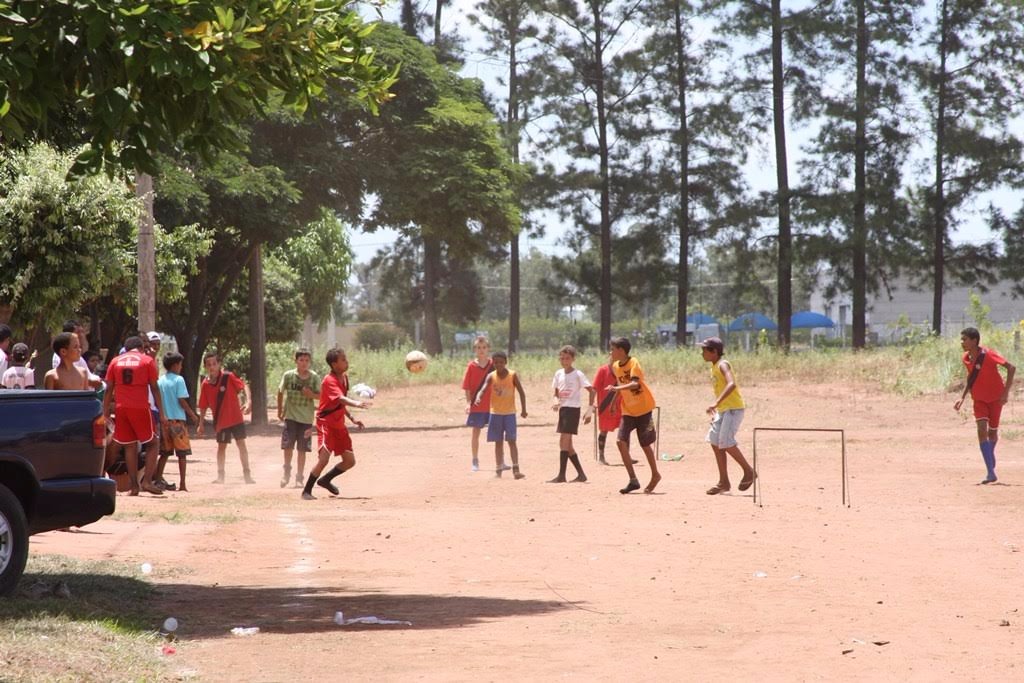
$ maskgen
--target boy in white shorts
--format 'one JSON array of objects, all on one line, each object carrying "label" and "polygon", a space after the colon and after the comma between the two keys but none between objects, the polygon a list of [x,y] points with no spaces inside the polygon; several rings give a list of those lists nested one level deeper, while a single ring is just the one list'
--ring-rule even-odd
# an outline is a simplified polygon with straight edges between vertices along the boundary
[{"label": "boy in white shorts", "polygon": [[567,462],[571,461],[577,472],[577,476],[572,482],[586,482],[587,479],[573,445],[573,435],[577,434],[580,421],[582,390],[587,389],[589,396],[587,409],[583,419],[584,424],[589,424],[594,408],[596,391],[583,373],[573,367],[576,357],[576,349],[569,344],[560,349],[559,360],[562,367],[554,375],[552,386],[554,397],[552,409],[558,413],[557,431],[560,437],[560,465],[559,474],[548,483],[566,483]]},{"label": "boy in white shorts", "polygon": [[704,340],[701,344],[703,359],[711,363],[711,377],[716,401],[706,409],[706,413],[713,418],[707,438],[714,452],[719,474],[719,482],[705,492],[709,495],[715,495],[729,491],[731,487],[727,470],[727,454],[732,456],[743,469],[743,477],[738,487],[740,491],[746,491],[753,483],[756,475],[737,445],[736,435],[743,418],[745,405],[734,376],[729,362],[723,358],[724,352],[724,343],[720,338],[711,337]]}]

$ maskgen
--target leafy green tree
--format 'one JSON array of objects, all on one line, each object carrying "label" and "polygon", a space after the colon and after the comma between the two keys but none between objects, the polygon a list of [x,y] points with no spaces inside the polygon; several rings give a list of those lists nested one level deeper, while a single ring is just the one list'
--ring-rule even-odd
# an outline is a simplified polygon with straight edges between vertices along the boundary
[{"label": "leafy green tree", "polygon": [[[296,339],[301,331],[304,311],[304,293],[300,274],[279,253],[272,252],[265,255],[263,259],[267,343],[290,342]],[[217,324],[210,332],[210,345],[214,348],[229,350],[243,349],[249,346],[250,312],[248,279],[240,276],[219,317]]]},{"label": "leafy green tree", "polygon": [[1020,186],[1024,179],[1024,167],[1021,163],[1024,137],[1014,132],[1014,124],[1024,112],[1024,90],[1019,86],[1024,75],[1024,4],[1017,2],[985,2],[977,0],[936,0],[935,17],[925,43],[933,57],[918,63],[917,74],[933,138],[934,181],[921,191],[922,203],[930,208],[930,238],[923,243],[930,245],[933,300],[932,323],[934,333],[941,334],[943,297],[948,269],[956,276],[977,263],[977,254],[958,253],[950,245],[950,233],[979,194],[1003,186]]},{"label": "leafy green tree", "polygon": [[644,52],[653,81],[660,84],[652,98],[652,115],[647,130],[660,159],[650,190],[653,194],[647,219],[664,233],[678,235],[677,265],[675,274],[677,345],[686,343],[686,317],[689,311],[690,263],[695,242],[719,238],[724,231],[735,231],[751,224],[742,168],[753,140],[733,89],[733,72],[724,66],[730,46],[715,35],[704,35],[693,26],[712,20],[707,11],[684,0],[651,0],[645,5],[644,22],[651,28]]},{"label": "leafy green tree", "polygon": [[[552,121],[545,153],[558,149],[570,159],[554,176],[565,198],[562,217],[571,218],[579,237],[598,245],[597,284],[601,345],[606,345],[611,335],[613,288],[612,268],[613,238],[616,224],[635,216],[635,201],[651,162],[645,148],[629,145],[639,108],[646,106],[647,97],[641,97],[646,80],[639,49],[628,46],[639,30],[637,24],[643,12],[641,2],[617,0],[556,0],[544,5],[547,18],[540,40],[547,47],[543,66],[546,84],[544,112]],[[592,280],[581,272],[580,282]]]},{"label": "leafy green tree", "polygon": [[[397,29],[383,24],[372,37],[372,43],[382,65],[402,64],[402,79],[395,85],[395,101],[385,108],[363,141],[362,154],[376,162],[366,168],[364,188],[378,197],[365,226],[371,230],[386,227],[399,231],[405,238],[400,244],[407,258],[422,247],[422,278],[420,285],[426,352],[441,353],[439,291],[458,289],[459,277],[472,275],[471,262],[476,256],[496,252],[520,228],[515,188],[519,176],[509,157],[492,114],[485,108],[480,82],[462,78],[438,63],[429,49]],[[457,280],[445,282],[447,276]]]},{"label": "leafy green tree", "polygon": [[352,254],[345,226],[332,211],[323,207],[318,218],[305,226],[302,232],[291,238],[278,249],[277,255],[297,276],[296,286],[302,295],[301,310],[315,322],[322,324],[330,319],[334,303],[345,291],[352,267]]},{"label": "leafy green tree", "polygon": [[[877,292],[881,283],[899,273],[906,262],[910,216],[905,198],[903,170],[907,166],[916,136],[911,98],[902,84],[911,79],[907,55],[917,39],[915,11],[919,3],[902,0],[857,0],[852,3],[836,2],[822,5],[814,32],[805,32],[802,54],[807,78],[823,86],[809,89],[801,95],[798,112],[804,121],[818,121],[817,132],[804,147],[805,157],[801,164],[802,174],[808,181],[797,211],[803,224],[820,226],[826,235],[808,243],[818,248],[814,256],[830,263],[833,276],[843,290],[852,292],[852,346],[860,349],[866,345],[868,291]],[[854,85],[851,89],[829,88],[826,84],[837,78]]]},{"label": "leafy green tree", "polygon": [[0,157],[0,240],[5,246],[0,252],[0,305],[14,327],[32,337],[37,330],[44,340],[80,307],[129,279],[134,257],[132,247],[140,207],[136,199],[121,181],[105,177],[67,178],[76,154],[58,152],[43,143],[23,151],[3,153]]},{"label": "leafy green tree", "polygon": [[349,0],[151,0],[145,4],[123,0],[0,0],[0,133],[0,138],[18,140],[34,137],[72,113],[80,118],[90,148],[79,156],[75,171],[99,168],[102,164],[152,172],[157,169],[156,152],[178,146],[207,157],[219,149],[242,150],[245,140],[234,125],[260,112],[274,99],[301,113],[332,79],[340,79],[371,108],[385,99],[393,76],[377,68],[364,43],[369,30]]}]

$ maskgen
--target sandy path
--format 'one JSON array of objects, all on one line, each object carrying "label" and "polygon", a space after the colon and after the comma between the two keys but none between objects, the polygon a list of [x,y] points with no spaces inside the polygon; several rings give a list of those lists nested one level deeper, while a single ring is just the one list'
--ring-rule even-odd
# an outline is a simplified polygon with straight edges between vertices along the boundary
[{"label": "sandy path", "polygon": [[[257,486],[242,485],[237,463],[229,460],[229,485],[212,487],[212,443],[198,442],[189,493],[169,494],[166,500],[119,498],[119,516],[88,527],[90,533],[41,535],[32,550],[153,563],[163,611],[182,622],[175,666],[207,680],[259,681],[444,679],[449,680],[680,678],[869,679],[873,678],[1019,680],[1024,663],[1024,491],[1021,423],[1013,404],[1007,408],[999,468],[1004,486],[976,486],[983,472],[970,424],[955,416],[947,396],[907,400],[856,386],[780,384],[744,387],[751,406],[740,437],[749,454],[753,426],[841,427],[847,430],[852,508],[840,506],[839,439],[788,434],[759,437],[763,509],[746,494],[704,496],[715,475],[709,448],[703,443],[706,386],[654,387],[663,406],[661,451],[686,454],[682,461],[662,463],[661,495],[619,495],[625,471],[593,463],[589,436],[579,444],[590,483],[545,485],[557,468],[557,443],[543,385],[527,386],[533,411],[519,431],[524,481],[468,471],[468,433],[461,428],[459,397],[435,387],[402,389],[379,395],[366,423],[378,429],[354,435],[359,466],[340,479],[342,498],[302,502],[296,489],[279,489],[280,455],[273,435],[250,438]],[[410,626],[335,626],[334,612],[412,622]],[[228,635],[233,626],[259,626],[261,633],[248,638]]]}]

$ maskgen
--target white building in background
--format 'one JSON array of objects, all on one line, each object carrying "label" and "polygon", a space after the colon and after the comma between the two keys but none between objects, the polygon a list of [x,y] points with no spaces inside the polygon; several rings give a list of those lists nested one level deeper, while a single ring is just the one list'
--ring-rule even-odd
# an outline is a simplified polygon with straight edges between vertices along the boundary
[{"label": "white building in background", "polygon": [[[931,290],[912,287],[909,279],[901,277],[891,282],[888,294],[884,289],[875,295],[869,293],[867,304],[867,324],[870,338],[880,344],[899,340],[913,328],[930,330],[933,299]],[[976,324],[971,311],[970,297],[972,293],[979,296],[982,304],[991,308],[988,317],[993,325],[1003,328],[1013,327],[1024,319],[1024,297],[1015,298],[1011,292],[1014,282],[1000,281],[984,292],[977,286],[953,286],[946,291],[943,298],[942,335],[957,336],[962,328]],[[849,339],[851,334],[852,302],[850,294],[844,293],[830,299],[825,299],[823,286],[819,286],[811,295],[810,310],[824,314],[836,322],[836,328],[826,331],[826,337]]]}]

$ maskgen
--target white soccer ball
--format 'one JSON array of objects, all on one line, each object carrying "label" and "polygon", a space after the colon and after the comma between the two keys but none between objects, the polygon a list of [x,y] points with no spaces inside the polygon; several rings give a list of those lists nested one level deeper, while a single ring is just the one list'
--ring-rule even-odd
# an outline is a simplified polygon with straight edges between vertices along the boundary
[{"label": "white soccer ball", "polygon": [[413,373],[422,373],[427,367],[429,359],[427,355],[420,351],[415,350],[410,352],[406,356],[405,365],[408,370]]}]

